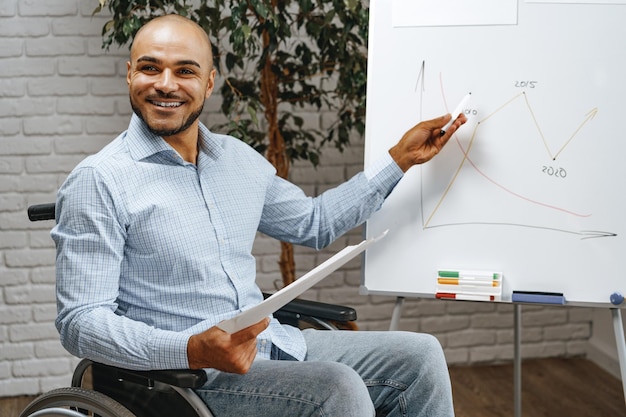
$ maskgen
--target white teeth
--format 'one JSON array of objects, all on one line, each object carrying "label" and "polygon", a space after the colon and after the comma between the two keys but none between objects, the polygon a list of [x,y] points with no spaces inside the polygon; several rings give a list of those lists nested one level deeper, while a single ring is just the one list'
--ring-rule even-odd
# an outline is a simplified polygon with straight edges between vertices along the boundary
[{"label": "white teeth", "polygon": [[178,102],[153,102],[153,104],[154,104],[161,107],[177,107],[182,105],[182,103]]}]

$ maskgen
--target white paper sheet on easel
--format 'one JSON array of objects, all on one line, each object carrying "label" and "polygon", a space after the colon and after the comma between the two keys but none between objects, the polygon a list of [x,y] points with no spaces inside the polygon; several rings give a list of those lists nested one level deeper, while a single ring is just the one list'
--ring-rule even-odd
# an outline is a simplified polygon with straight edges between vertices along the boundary
[{"label": "white paper sheet on easel", "polygon": [[446,26],[489,25],[513,25],[517,23],[517,0],[393,0],[392,7],[392,23],[394,27]]},{"label": "white paper sheet on easel", "polygon": [[379,240],[386,235],[386,231],[378,237],[362,241],[357,245],[348,246],[323,263],[318,266],[291,284],[283,288],[272,295],[259,304],[251,308],[240,313],[236,316],[230,319],[221,322],[216,326],[231,334],[250,326],[260,321],[276,311],[348,262],[366,249],[367,246]]}]

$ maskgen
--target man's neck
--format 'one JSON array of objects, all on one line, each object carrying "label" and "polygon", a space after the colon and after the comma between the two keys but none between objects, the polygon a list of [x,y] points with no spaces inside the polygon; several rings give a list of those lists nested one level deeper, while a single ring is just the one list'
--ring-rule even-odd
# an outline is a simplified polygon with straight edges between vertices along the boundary
[{"label": "man's neck", "polygon": [[195,164],[197,164],[198,150],[199,130],[197,126],[192,126],[184,132],[182,132],[176,135],[162,138],[176,150],[185,161]]}]

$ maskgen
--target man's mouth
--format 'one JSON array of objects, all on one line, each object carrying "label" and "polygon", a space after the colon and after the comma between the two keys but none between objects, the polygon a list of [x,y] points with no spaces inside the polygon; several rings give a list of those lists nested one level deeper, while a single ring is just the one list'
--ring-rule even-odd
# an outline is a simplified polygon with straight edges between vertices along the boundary
[{"label": "man's mouth", "polygon": [[169,102],[153,101],[149,101],[153,104],[159,107],[170,108],[178,107],[182,105],[184,103],[180,102]]}]

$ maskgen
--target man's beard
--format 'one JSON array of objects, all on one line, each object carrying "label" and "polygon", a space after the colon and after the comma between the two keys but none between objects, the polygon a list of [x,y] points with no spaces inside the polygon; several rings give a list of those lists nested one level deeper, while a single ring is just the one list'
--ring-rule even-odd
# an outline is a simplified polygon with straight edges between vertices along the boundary
[{"label": "man's beard", "polygon": [[[150,124],[142,114],[138,107],[134,103],[132,97],[130,97],[130,101],[131,107],[136,115],[141,119],[152,133],[158,136],[165,137],[172,136],[187,130],[196,120],[203,111],[204,101],[197,110],[192,112],[183,122],[179,127],[171,129],[158,129],[150,125]],[[161,95],[160,93],[161,98],[169,98],[165,95]]]}]

